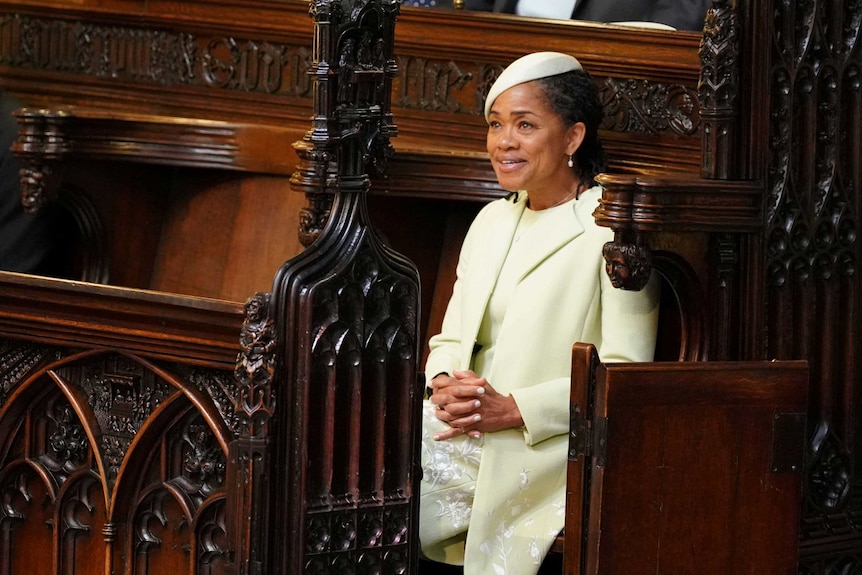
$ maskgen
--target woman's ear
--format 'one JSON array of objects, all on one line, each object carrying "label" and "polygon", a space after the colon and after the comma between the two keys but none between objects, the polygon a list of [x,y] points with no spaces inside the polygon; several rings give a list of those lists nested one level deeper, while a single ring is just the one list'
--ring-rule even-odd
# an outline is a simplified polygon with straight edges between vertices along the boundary
[{"label": "woman's ear", "polygon": [[568,129],[566,136],[566,150],[568,155],[575,153],[582,143],[585,137],[586,131],[586,125],[582,122],[577,122]]}]

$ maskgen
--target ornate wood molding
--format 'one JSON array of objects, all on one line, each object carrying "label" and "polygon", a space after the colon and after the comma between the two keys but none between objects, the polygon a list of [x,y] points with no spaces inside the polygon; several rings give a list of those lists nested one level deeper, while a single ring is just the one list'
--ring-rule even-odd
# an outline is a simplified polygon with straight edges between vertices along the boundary
[{"label": "ornate wood molding", "polygon": [[240,303],[205,299],[123,288],[86,284],[13,274],[0,274],[0,335],[12,336],[46,344],[75,346],[84,339],[94,346],[108,347],[149,356],[233,370],[239,349],[238,335],[242,324],[243,311]]},{"label": "ornate wood molding", "polygon": [[608,271],[615,286],[635,290],[643,289],[649,278],[650,261],[648,233],[664,231],[686,232],[749,233],[757,232],[762,224],[762,186],[759,182],[697,179],[684,176],[649,177],[600,174],[596,179],[604,188],[600,204],[593,214],[598,224],[615,230],[615,240],[603,249]]},{"label": "ornate wood molding", "polygon": [[682,231],[731,232],[756,232],[762,224],[763,217],[761,196],[762,184],[755,181],[715,181],[670,175],[663,177],[656,177],[601,174],[596,178],[605,189],[594,216],[599,224],[621,232],[641,233],[667,230]]}]

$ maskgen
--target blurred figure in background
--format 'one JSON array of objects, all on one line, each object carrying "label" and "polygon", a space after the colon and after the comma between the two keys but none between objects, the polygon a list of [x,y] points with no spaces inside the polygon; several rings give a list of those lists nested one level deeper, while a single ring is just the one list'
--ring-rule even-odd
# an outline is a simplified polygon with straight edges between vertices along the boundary
[{"label": "blurred figure in background", "polygon": [[702,30],[706,13],[712,5],[711,0],[624,0],[620,1],[602,0],[465,0],[465,8],[469,10],[487,11],[517,14],[525,16],[564,19],[574,19],[609,23],[618,22],[653,22],[663,24],[678,30]]}]

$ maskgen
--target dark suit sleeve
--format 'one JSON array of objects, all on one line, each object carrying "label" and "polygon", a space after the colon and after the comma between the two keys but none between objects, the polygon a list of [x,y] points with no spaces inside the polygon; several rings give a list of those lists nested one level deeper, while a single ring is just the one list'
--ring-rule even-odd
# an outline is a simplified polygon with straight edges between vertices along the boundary
[{"label": "dark suit sleeve", "polygon": [[466,10],[483,11],[492,11],[494,3],[493,0],[465,0],[465,4],[464,6]]},{"label": "dark suit sleeve", "polygon": [[712,5],[712,0],[657,0],[654,4],[649,20],[666,24],[680,30],[702,31],[706,13]]},{"label": "dark suit sleeve", "polygon": [[603,22],[636,21],[646,21],[657,22],[671,26],[679,30],[702,30],[706,13],[712,4],[712,0],[579,0],[574,11],[573,18],[583,20]]}]

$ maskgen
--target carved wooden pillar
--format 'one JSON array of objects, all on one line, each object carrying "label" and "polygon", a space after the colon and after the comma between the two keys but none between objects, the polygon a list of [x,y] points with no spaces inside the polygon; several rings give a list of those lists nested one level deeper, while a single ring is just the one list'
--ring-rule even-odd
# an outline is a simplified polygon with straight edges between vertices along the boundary
[{"label": "carved wooden pillar", "polygon": [[393,54],[394,25],[399,6],[395,0],[345,2],[320,0],[310,3],[315,26],[313,63],[310,72],[314,85],[313,125],[297,148],[303,163],[291,181],[295,189],[308,193],[312,206],[303,216],[302,238],[313,241],[302,254],[285,263],[275,278],[269,315],[275,320],[276,356],[274,388],[279,400],[272,422],[277,451],[270,466],[273,517],[269,573],[414,573],[417,567],[419,430],[422,387],[419,381],[419,277],[413,264],[384,245],[371,228],[366,206],[370,170],[382,170],[391,152],[389,138],[397,132],[389,110],[392,80],[396,72]]},{"label": "carved wooden pillar", "polygon": [[724,179],[738,177],[735,171],[735,154],[737,147],[738,96],[740,72],[740,32],[738,15],[730,0],[713,0],[713,7],[708,11],[699,52],[701,60],[701,71],[699,89],[701,103],[700,114],[703,123],[702,164],[701,172],[704,177]]},{"label": "carved wooden pillar", "polygon": [[270,421],[277,405],[273,381],[275,370],[275,326],[270,313],[270,294],[258,293],[249,299],[245,306],[246,315],[240,338],[241,349],[235,370],[236,392],[234,399],[234,410],[238,420],[238,433],[229,445],[227,484],[227,492],[231,494],[232,503],[227,510],[227,523],[233,540],[234,560],[234,572],[238,575],[257,575],[263,573],[270,560],[267,538],[260,535],[271,531],[272,522],[270,490],[267,481],[270,472],[272,443]]},{"label": "carved wooden pillar", "polygon": [[805,482],[806,501],[800,539],[800,574],[856,573],[862,569],[862,499],[860,495],[860,376],[859,359],[862,348],[859,262],[861,255],[859,237],[862,200],[862,81],[862,8],[857,1],[846,0],[839,2],[774,3],[767,44],[770,63],[767,89],[771,106],[762,145],[768,149],[769,161],[765,199],[767,209],[761,256],[763,264],[762,323],[767,358],[806,358],[811,366],[809,424],[809,453]]}]

